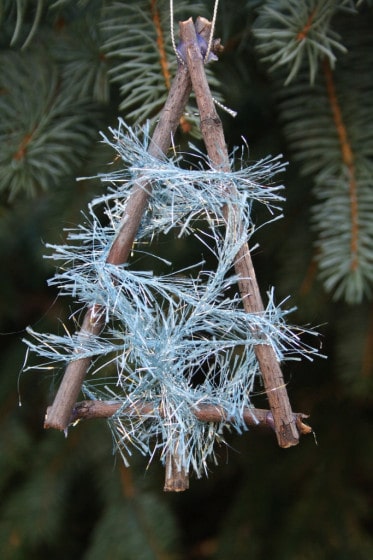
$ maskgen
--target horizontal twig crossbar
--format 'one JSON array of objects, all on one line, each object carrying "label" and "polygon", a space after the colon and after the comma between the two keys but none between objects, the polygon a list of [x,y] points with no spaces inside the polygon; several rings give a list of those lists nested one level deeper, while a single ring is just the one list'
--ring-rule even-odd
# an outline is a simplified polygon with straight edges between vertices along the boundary
[{"label": "horizontal twig crossbar", "polygon": [[[153,403],[147,403],[137,402],[128,407],[124,408],[121,403],[117,401],[85,400],[75,404],[70,419],[70,424],[74,424],[78,421],[85,419],[104,418],[110,418],[117,414],[120,416],[162,416],[162,409]],[[223,422],[228,424],[233,420],[222,407],[206,403],[194,407],[191,409],[195,417],[202,422]],[[243,411],[242,417],[245,423],[249,427],[268,427],[274,429],[274,421],[273,416],[270,410],[245,407]],[[303,421],[309,417],[303,413],[293,413],[293,419],[297,427],[300,434],[305,435],[312,432],[312,428]]]}]

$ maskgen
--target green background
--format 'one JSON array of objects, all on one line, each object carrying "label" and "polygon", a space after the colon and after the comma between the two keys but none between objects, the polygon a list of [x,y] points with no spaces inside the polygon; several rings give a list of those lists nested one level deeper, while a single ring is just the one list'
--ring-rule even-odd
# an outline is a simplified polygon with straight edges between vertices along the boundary
[{"label": "green background", "polygon": [[[94,108],[84,108],[78,94],[70,91],[77,114],[86,110],[87,145],[65,142],[71,152],[79,154],[76,161],[65,160],[66,171],[51,182],[46,170],[45,189],[36,177],[32,197],[27,190],[28,167],[11,182],[15,167],[4,157],[9,147],[9,116],[4,110],[0,114],[1,129],[0,258],[1,265],[0,316],[0,556],[4,559],[40,560],[44,559],[194,559],[353,560],[373,558],[371,473],[373,453],[371,431],[373,340],[372,304],[367,298],[355,306],[333,300],[316,277],[310,210],[313,200],[313,176],[303,177],[290,149],[277,114],[276,88],[254,50],[251,26],[259,2],[225,1],[221,5],[216,29],[227,49],[214,69],[226,105],[238,111],[237,119],[221,114],[229,148],[247,139],[252,159],[282,152],[290,163],[282,180],[286,186],[285,217],[254,235],[260,245],[253,257],[262,292],[275,285],[278,301],[290,294],[292,304],[298,305],[291,322],[316,326],[325,359],[285,366],[285,374],[293,410],[309,414],[314,434],[303,437],[298,447],[279,450],[273,433],[257,429],[227,436],[229,447],[218,449],[219,466],[212,466],[207,479],[190,481],[190,489],[182,494],[163,494],[163,467],[155,460],[150,466],[135,452],[129,469],[124,468],[119,457],[113,456],[110,431],[103,420],[84,421],[69,431],[67,439],[60,433],[43,430],[44,413],[58,387],[60,376],[43,371],[22,373],[26,349],[22,341],[28,324],[40,332],[61,332],[63,322],[67,322],[74,302],[58,298],[55,290],[46,286],[54,271],[53,262],[43,259],[45,244],[64,241],[63,229],[79,222],[86,205],[103,187],[96,181],[75,182],[75,177],[95,174],[113,157],[98,141],[98,132],[115,123],[118,115],[125,116],[117,83],[109,81],[88,100]],[[33,49],[48,50],[48,56],[39,60],[46,77],[51,57],[61,74],[67,60],[79,59],[80,34],[73,28],[87,18],[92,30],[97,24],[101,2],[64,2],[52,11],[47,1],[29,46],[21,49],[36,17],[37,2],[23,2],[20,37],[10,46],[17,19],[16,2],[2,2],[1,72],[17,79],[20,59]],[[37,88],[39,67],[32,66],[18,79],[29,105],[24,106],[25,114],[32,114],[43,93]],[[166,256],[177,263],[201,254],[199,249],[188,242],[169,239]],[[359,17],[373,19],[368,2]],[[267,406],[264,395],[255,397],[256,406]],[[362,44],[359,56],[368,58],[372,53]],[[203,15],[212,15],[210,3]],[[12,131],[20,125],[14,116]],[[60,42],[56,51],[55,39],[58,34]]]}]

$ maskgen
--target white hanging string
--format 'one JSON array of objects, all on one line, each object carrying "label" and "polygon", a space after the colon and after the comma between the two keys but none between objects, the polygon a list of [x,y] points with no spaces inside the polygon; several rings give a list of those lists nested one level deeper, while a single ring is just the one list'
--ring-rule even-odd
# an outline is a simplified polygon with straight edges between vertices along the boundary
[{"label": "white hanging string", "polygon": [[184,65],[185,63],[177,48],[175,39],[174,28],[174,17],[173,0],[170,0],[170,33],[172,45],[175,54],[178,60]]},{"label": "white hanging string", "polygon": [[[186,64],[179,52],[176,45],[174,30],[174,11],[173,0],[170,0],[170,33],[172,45],[174,51],[176,56],[181,63]],[[204,62],[207,63],[212,47],[215,27],[217,15],[219,0],[215,0],[212,22],[211,23],[211,30],[206,52],[204,59]]]},{"label": "white hanging string", "polygon": [[237,116],[237,112],[230,108],[226,106],[215,98],[213,96],[212,98],[214,103],[220,108],[226,112],[231,116],[233,117],[233,118]]},{"label": "white hanging string", "polygon": [[211,30],[208,44],[207,49],[204,60],[205,64],[208,61],[209,55],[211,51],[213,40],[215,29],[216,20],[218,8],[219,0],[215,0],[213,15],[212,21],[211,24]]}]

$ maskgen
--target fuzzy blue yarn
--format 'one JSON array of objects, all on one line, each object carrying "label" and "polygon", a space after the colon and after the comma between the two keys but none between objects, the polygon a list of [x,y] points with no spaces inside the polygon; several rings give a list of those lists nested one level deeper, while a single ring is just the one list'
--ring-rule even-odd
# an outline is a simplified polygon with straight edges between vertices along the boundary
[{"label": "fuzzy blue yarn", "polygon": [[[147,130],[135,131],[120,120],[118,129],[110,129],[111,137],[103,135],[103,141],[111,146],[122,159],[123,169],[99,177],[109,187],[107,193],[93,200],[85,217],[85,223],[70,231],[67,245],[53,246],[51,258],[64,263],[49,284],[57,287],[63,295],[72,295],[83,307],[99,304],[105,308],[106,332],[101,336],[39,334],[29,328],[32,338],[25,341],[31,350],[45,360],[39,367],[49,367],[68,362],[74,357],[92,357],[94,361],[83,389],[88,398],[113,400],[121,404],[119,411],[108,420],[116,447],[127,465],[133,447],[152,458],[157,451],[163,462],[169,453],[178,458],[178,466],[188,471],[192,469],[199,476],[207,472],[207,461],[214,458],[214,444],[224,442],[224,423],[203,423],[192,412],[200,404],[206,403],[225,408],[233,427],[240,432],[246,429],[243,419],[244,408],[252,406],[251,398],[256,380],[260,374],[254,350],[256,344],[270,344],[280,361],[304,357],[311,358],[316,351],[300,341],[299,331],[286,325],[287,311],[275,304],[273,289],[269,293],[267,308],[261,313],[244,313],[239,296],[228,295],[237,278],[230,272],[238,250],[254,230],[251,214],[253,200],[264,204],[273,218],[283,200],[280,186],[273,184],[273,177],[285,167],[279,158],[267,158],[248,167],[241,161],[237,171],[226,173],[214,169],[197,153],[200,164],[193,169],[182,169],[180,158],[170,161],[156,159],[148,154],[149,135]],[[216,256],[217,270],[205,270],[203,261],[186,270],[158,276],[149,271],[134,271],[129,264],[114,266],[106,262],[108,251],[117,234],[128,196],[139,180],[152,183],[152,193],[136,241],[152,240],[154,236],[177,228],[180,235],[193,234]],[[140,416],[123,413],[135,403],[150,403],[154,405],[152,414]],[[225,223],[222,208],[233,204],[243,226],[238,233],[235,221]],[[233,200],[223,186],[234,183],[236,193]],[[199,230],[201,219],[207,224],[204,233]],[[105,377],[100,374],[105,370],[111,372]]]}]

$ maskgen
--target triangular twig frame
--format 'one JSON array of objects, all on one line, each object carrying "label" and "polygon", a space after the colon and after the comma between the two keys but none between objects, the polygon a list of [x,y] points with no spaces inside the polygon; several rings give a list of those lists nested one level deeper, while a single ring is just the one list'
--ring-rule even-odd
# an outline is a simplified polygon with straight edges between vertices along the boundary
[{"label": "triangular twig frame", "polygon": [[[200,47],[199,36],[208,42],[212,24],[203,18],[197,18],[196,24],[190,19],[180,23],[180,34],[184,64],[180,64],[149,146],[149,153],[156,157],[164,157],[169,147],[192,88],[195,94],[200,115],[201,130],[211,165],[221,171],[230,171],[229,159],[221,121],[217,113],[205,74],[203,57]],[[300,414],[293,414],[290,404],[282,372],[274,351],[270,345],[263,343],[255,346],[255,352],[262,375],[270,407],[263,423],[273,425],[279,445],[284,448],[296,445],[299,440],[299,434],[310,432],[301,420],[307,416]],[[52,406],[48,408],[44,427],[66,430],[71,422],[78,418],[76,403],[83,382],[91,362],[90,358],[77,358],[68,365]],[[124,264],[128,257],[151,192],[151,185],[141,185],[134,189],[128,201],[118,234],[110,249],[107,262],[116,265]],[[250,313],[262,313],[264,308],[248,246],[245,242],[238,253],[234,262],[244,309]],[[166,457],[166,474],[165,491],[180,491],[188,488],[188,475],[178,463],[177,457]],[[104,325],[104,308],[94,304],[87,312],[78,335],[82,337],[99,334]],[[234,208],[226,208],[226,220],[235,220]],[[242,225],[237,222],[238,234]],[[255,419],[255,408],[252,415]]]}]

